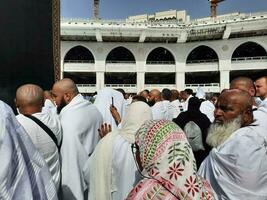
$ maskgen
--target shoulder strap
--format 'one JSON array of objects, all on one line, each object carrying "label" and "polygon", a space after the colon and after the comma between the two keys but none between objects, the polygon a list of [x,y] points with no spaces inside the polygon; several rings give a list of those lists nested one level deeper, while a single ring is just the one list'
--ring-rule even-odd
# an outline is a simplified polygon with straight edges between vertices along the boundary
[{"label": "shoulder strap", "polygon": [[24,116],[30,118],[32,120],[42,128],[50,137],[54,142],[58,149],[59,152],[61,147],[62,142],[61,141],[59,145],[58,146],[58,142],[56,137],[49,127],[48,127],[41,121],[37,118],[32,115],[24,114]]}]

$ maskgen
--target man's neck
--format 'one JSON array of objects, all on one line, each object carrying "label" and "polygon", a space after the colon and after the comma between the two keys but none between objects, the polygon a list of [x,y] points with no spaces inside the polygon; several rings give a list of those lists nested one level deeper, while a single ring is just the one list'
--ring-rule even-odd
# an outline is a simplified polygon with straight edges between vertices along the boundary
[{"label": "man's neck", "polygon": [[41,112],[42,110],[42,108],[36,107],[27,107],[19,110],[21,114],[25,114],[30,115]]}]

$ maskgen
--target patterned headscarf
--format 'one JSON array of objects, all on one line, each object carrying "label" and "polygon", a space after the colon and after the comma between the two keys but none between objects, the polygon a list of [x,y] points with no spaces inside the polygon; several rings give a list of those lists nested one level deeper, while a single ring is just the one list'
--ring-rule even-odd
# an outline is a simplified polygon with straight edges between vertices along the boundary
[{"label": "patterned headscarf", "polygon": [[208,183],[204,179],[197,175],[196,163],[193,154],[191,147],[188,142],[184,133],[175,123],[163,120],[151,120],[142,125],[136,136],[136,142],[139,147],[141,163],[143,168],[142,175],[155,178],[156,179],[145,179],[138,183],[138,184],[129,195],[127,199],[177,199],[176,196],[180,199],[213,199],[212,191]]}]

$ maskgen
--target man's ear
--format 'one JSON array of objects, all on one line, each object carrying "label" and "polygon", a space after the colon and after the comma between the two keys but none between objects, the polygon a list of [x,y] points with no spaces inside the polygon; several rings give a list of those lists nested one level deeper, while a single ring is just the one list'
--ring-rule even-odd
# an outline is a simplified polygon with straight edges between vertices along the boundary
[{"label": "man's ear", "polygon": [[15,97],[14,102],[16,107],[18,108],[19,106],[17,101]]},{"label": "man's ear", "polygon": [[70,93],[64,93],[63,97],[66,103],[68,104],[72,99],[72,97]]},{"label": "man's ear", "polygon": [[247,126],[253,122],[253,115],[252,111],[253,112],[251,108],[247,108],[243,113],[242,118],[242,126]]},{"label": "man's ear", "polygon": [[251,87],[248,92],[249,92],[249,93],[252,97],[255,96],[256,92],[254,88],[252,87]]}]

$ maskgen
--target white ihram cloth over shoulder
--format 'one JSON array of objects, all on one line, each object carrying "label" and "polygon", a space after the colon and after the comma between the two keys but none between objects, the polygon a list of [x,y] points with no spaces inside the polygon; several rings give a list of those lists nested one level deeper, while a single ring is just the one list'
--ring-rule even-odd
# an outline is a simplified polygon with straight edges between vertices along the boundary
[{"label": "white ihram cloth over shoulder", "polygon": [[214,113],[215,107],[213,103],[208,100],[206,100],[202,102],[199,109],[200,109],[200,111],[208,117],[211,123],[214,121]]},{"label": "white ihram cloth over shoulder", "polygon": [[86,179],[89,185],[89,192],[88,199],[93,200],[109,200],[114,199],[118,200],[125,199],[136,181],[136,174],[137,170],[133,156],[131,152],[131,144],[135,142],[135,134],[142,124],[147,120],[152,119],[151,109],[145,102],[133,102],[126,111],[125,117],[122,119],[121,128],[113,131],[103,138],[101,140],[98,144],[94,152],[88,161],[84,170]]},{"label": "white ihram cloth over shoulder", "polygon": [[267,98],[266,98],[263,100],[262,101],[259,106],[259,107],[263,107],[267,108]]},{"label": "white ihram cloth over shoulder", "polygon": [[[20,114],[16,116],[16,117],[19,122],[24,128],[32,140],[33,143],[42,156],[45,160],[48,166],[51,173],[57,189],[59,188],[60,182],[60,162],[58,149],[56,145],[49,135],[35,122],[31,119],[28,118],[21,114]],[[32,115],[41,121],[53,132],[57,139],[58,143],[57,145],[59,145],[61,141],[62,135],[62,131],[60,122],[58,116],[51,113],[47,113],[41,112],[43,113],[36,113]]]},{"label": "white ihram cloth over shoulder", "polygon": [[42,109],[42,112],[51,113],[57,115],[57,109],[54,103],[49,99],[45,99],[44,105]]},{"label": "white ihram cloth over shoulder", "polygon": [[76,199],[80,200],[84,199],[84,192],[86,188],[82,171],[83,167],[89,156],[93,151],[100,138],[99,137],[97,129],[99,128],[102,123],[102,117],[100,113],[95,106],[88,101],[84,99],[82,95],[79,94],[73,98],[72,101],[63,108],[60,113],[60,119],[63,131],[63,138],[61,150],[62,162],[62,179],[63,193],[64,199]]},{"label": "white ihram cloth over shoulder", "polygon": [[182,105],[178,99],[177,99],[173,101],[172,100],[171,104],[173,107],[173,118],[176,118],[181,112]]},{"label": "white ihram cloth over shoulder", "polygon": [[255,120],[253,124],[256,125],[258,125],[266,129],[264,130],[267,130],[267,107],[259,106],[261,107],[256,108],[258,109],[253,111],[254,120]]},{"label": "white ihram cloth over shoulder", "polygon": [[152,112],[153,120],[163,119],[172,121],[174,114],[173,110],[175,109],[171,102],[167,100],[163,100],[163,101],[156,102],[151,108]]},{"label": "white ihram cloth over shoulder", "polygon": [[243,199],[260,200],[267,199],[267,147],[266,149],[267,141],[267,132],[261,126],[248,126],[235,131],[224,143],[215,148],[213,148],[208,157],[202,163],[198,173],[206,179],[211,185],[217,195],[217,199],[230,199],[228,200]]},{"label": "white ihram cloth over shoulder", "polygon": [[55,186],[47,166],[44,160],[38,151],[37,151],[28,135],[18,121],[9,106],[1,101],[0,102],[0,158],[1,162],[0,169],[0,199],[9,200],[34,200],[39,199],[43,200],[50,199],[57,200],[57,194]]},{"label": "white ihram cloth over shoulder", "polygon": [[184,112],[188,110],[188,107],[189,99],[194,96],[190,95],[189,96],[183,103],[182,101],[183,110]]},{"label": "white ihram cloth over shoulder", "polygon": [[113,89],[109,88],[105,88],[99,91],[95,100],[94,105],[97,107],[101,114],[102,114],[104,123],[110,124],[113,130],[117,128],[116,122],[115,121],[111,114],[110,109],[111,104],[112,106],[112,96],[113,98],[114,106],[115,106],[117,110],[121,117],[122,118],[123,118],[125,110],[125,103],[123,95],[119,92]]}]

